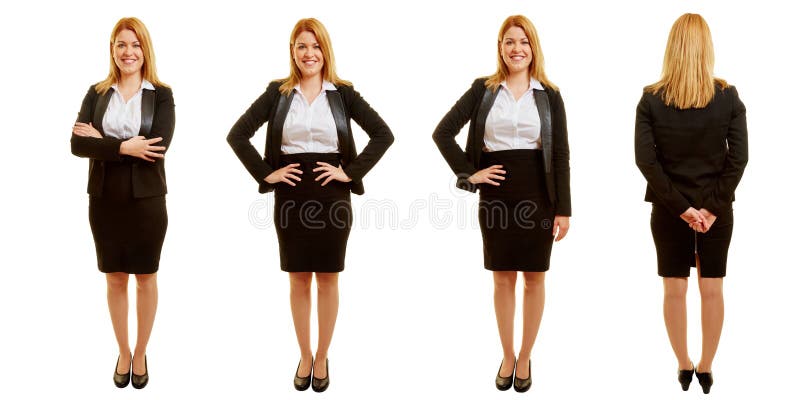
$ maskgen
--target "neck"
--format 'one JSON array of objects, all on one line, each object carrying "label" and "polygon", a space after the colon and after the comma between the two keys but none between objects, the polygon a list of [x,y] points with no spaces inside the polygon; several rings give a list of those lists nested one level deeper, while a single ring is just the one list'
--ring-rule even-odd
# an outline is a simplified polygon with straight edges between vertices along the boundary
[{"label": "neck", "polygon": [[141,72],[129,74],[123,74],[120,78],[118,85],[121,88],[134,88],[138,89],[141,85],[143,80]]},{"label": "neck", "polygon": [[528,87],[530,82],[530,76],[528,71],[519,71],[508,75],[506,81],[509,86],[523,86]]},{"label": "neck", "polygon": [[323,80],[322,78],[322,74],[317,74],[312,76],[306,77],[302,77],[300,84],[301,88],[309,88],[313,89],[314,88],[318,89],[321,88]]}]

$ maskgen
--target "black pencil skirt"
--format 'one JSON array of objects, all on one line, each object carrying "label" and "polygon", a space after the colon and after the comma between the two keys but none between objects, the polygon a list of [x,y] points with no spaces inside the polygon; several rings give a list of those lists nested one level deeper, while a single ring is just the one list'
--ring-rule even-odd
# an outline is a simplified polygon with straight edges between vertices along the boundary
[{"label": "black pencil skirt", "polygon": [[103,196],[89,196],[89,221],[95,244],[98,268],[103,273],[120,272],[132,274],[148,274],[157,272],[162,248],[168,224],[165,196],[133,198],[131,174],[133,165],[129,162],[105,162]]},{"label": "black pencil skirt", "polygon": [[689,277],[690,269],[696,265],[695,254],[698,254],[700,267],[698,272],[700,277],[711,278],[718,278],[726,276],[727,257],[733,229],[733,211],[729,210],[719,215],[707,233],[698,233],[689,227],[687,223],[678,216],[671,213],[664,207],[653,204],[651,216],[651,229],[656,249],[658,264],[658,275],[664,277]]},{"label": "black pencil skirt", "polygon": [[486,269],[494,271],[512,271],[543,272],[549,269],[553,241],[552,230],[555,211],[547,196],[543,167],[542,150],[517,149],[482,153],[480,164],[481,169],[494,165],[502,165],[506,172],[505,179],[500,181],[500,186],[480,184],[479,222],[483,240],[484,264]]},{"label": "black pencil skirt", "polygon": [[316,177],[323,173],[312,171],[319,166],[316,162],[325,162],[335,166],[340,165],[340,155],[336,153],[301,153],[281,155],[281,167],[295,163],[300,163],[301,181],[295,181],[296,187],[281,182],[275,185],[275,198],[274,221],[279,244],[281,270],[289,272],[341,272],[344,268],[346,248],[352,222],[352,211],[350,199],[350,184],[333,180],[324,186],[321,185],[324,180],[315,181]]}]

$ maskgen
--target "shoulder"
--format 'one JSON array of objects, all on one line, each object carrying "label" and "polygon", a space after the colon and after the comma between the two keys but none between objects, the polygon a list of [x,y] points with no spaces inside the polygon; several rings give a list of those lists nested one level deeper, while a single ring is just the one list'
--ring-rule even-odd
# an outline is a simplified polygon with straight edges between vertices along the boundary
[{"label": "shoulder", "polygon": [[273,95],[277,95],[276,96],[280,94],[280,87],[288,80],[284,78],[283,78],[281,79],[272,80],[268,85],[265,90],[265,94],[266,93]]},{"label": "shoulder", "polygon": [[172,88],[164,84],[162,85],[154,85],[156,96],[161,97],[166,97],[170,98],[174,95],[173,94]]},{"label": "shoulder", "polygon": [[489,77],[479,77],[474,80],[471,86],[471,90],[478,92],[483,92],[487,87],[486,88],[486,83]]}]

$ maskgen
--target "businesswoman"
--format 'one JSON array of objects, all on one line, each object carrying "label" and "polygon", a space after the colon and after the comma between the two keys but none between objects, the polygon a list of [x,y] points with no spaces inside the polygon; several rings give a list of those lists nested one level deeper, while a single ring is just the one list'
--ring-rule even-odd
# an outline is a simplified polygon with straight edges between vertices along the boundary
[{"label": "businesswoman", "polygon": [[[483,239],[484,267],[493,272],[495,313],[504,356],[496,378],[496,385],[499,390],[508,390],[513,385],[516,391],[523,392],[531,388],[530,357],[543,312],[545,295],[544,278],[549,266],[553,240],[560,241],[568,231],[571,212],[569,177],[569,151],[564,106],[559,90],[545,75],[543,55],[535,28],[525,16],[510,16],[504,21],[499,32],[497,48],[497,71],[487,78],[478,78],[440,122],[433,134],[433,139],[447,162],[457,176],[457,186],[462,189],[480,192],[479,221]],[[514,350],[513,329],[515,303],[515,287],[518,270],[524,274],[523,336],[518,358]],[[469,120],[470,124],[465,152],[455,141],[455,137]]]},{"label": "businesswoman", "polygon": [[[122,18],[113,28],[110,40],[110,70],[107,78],[88,89],[72,131],[71,146],[73,155],[89,158],[89,220],[95,244],[99,271],[106,273],[109,311],[119,348],[119,356],[115,365],[114,382],[120,388],[127,386],[130,380],[135,388],[142,389],[148,382],[146,349],[155,317],[158,296],[156,278],[162,246],[167,228],[166,193],[164,155],[171,141],[175,122],[172,90],[157,78],[152,42],[144,24],[136,18]],[[128,337],[128,279],[130,274],[135,274],[137,286],[137,339],[135,348],[131,354]]]},{"label": "businesswoman", "polygon": [[[708,393],[713,382],[711,368],[720,338],[724,310],[722,288],[733,225],[732,205],[735,189],[741,179],[747,160],[747,134],[745,108],[733,86],[713,76],[714,54],[710,31],[704,19],[698,14],[683,14],[673,25],[667,42],[661,80],[646,87],[637,108],[635,131],[635,152],[637,165],[647,181],[645,200],[652,203],[651,228],[657,254],[658,274],[663,277],[664,293],[663,312],[668,335],[679,366],[678,378],[683,390],[687,390],[695,373],[704,393]],[[696,365],[692,363],[687,351],[686,292],[690,268],[696,266],[701,297],[702,338],[702,356]]]},{"label": "businesswoman", "polygon": [[[290,77],[271,82],[264,93],[251,105],[230,130],[227,140],[242,163],[259,184],[259,193],[275,192],[274,222],[279,244],[281,269],[289,274],[291,310],[300,351],[300,361],[295,373],[294,385],[297,390],[305,390],[310,386],[317,392],[325,391],[330,383],[327,356],[338,312],[338,275],[344,268],[346,246],[352,220],[350,193],[364,194],[363,178],[393,142],[393,136],[388,126],[351,85],[336,74],[333,50],[327,30],[317,19],[309,18],[298,21],[291,33],[289,45]],[[310,341],[311,276],[316,276],[319,333],[316,352],[313,356]],[[356,152],[349,119],[355,120],[371,138],[360,154]],[[266,150],[263,158],[250,142],[252,135],[268,120]]]}]

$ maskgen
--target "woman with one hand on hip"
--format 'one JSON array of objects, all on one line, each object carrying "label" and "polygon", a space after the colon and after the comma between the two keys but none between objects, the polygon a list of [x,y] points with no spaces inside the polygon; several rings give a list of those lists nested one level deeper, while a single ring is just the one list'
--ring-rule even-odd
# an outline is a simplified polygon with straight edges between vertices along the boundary
[{"label": "woman with one hand on hip", "polygon": [[[748,158],[745,108],[733,86],[713,76],[714,54],[710,31],[704,19],[698,14],[683,14],[673,25],[667,42],[661,80],[646,87],[637,108],[635,131],[635,152],[637,165],[647,181],[646,201],[652,202],[651,229],[657,253],[658,273],[663,278],[664,290],[663,312],[668,335],[679,366],[678,378],[683,390],[687,390],[695,373],[704,393],[708,393],[713,382],[711,368],[720,338],[724,310],[722,288],[733,225],[732,204],[735,190],[742,176]],[[690,268],[695,266],[697,270],[701,300],[703,341],[701,358],[695,366],[689,358],[687,346],[686,295]]]},{"label": "woman with one hand on hip", "polygon": [[[314,18],[299,20],[291,33],[289,46],[291,67],[289,77],[269,84],[265,91],[239,119],[229,132],[227,140],[242,163],[259,184],[260,193],[275,191],[274,221],[279,243],[281,269],[289,273],[291,310],[300,351],[300,361],[295,372],[294,385],[297,390],[306,390],[310,385],[317,393],[326,390],[330,382],[327,357],[338,312],[338,273],[344,269],[345,251],[352,221],[350,193],[364,194],[362,178],[378,161],[394,140],[387,125],[351,85],[337,76],[330,38],[324,26]],[[312,354],[310,338],[311,284],[312,276],[316,276],[319,335],[316,353]],[[356,121],[371,138],[361,153],[356,152],[350,125],[350,118]],[[256,131],[269,120],[264,159],[250,142]]]},{"label": "woman with one hand on hip", "polygon": [[[564,105],[557,87],[545,76],[543,56],[535,28],[525,16],[509,16],[503,23],[498,35],[497,70],[491,77],[477,79],[440,122],[432,136],[438,148],[458,178],[457,187],[471,191],[480,190],[479,221],[483,239],[484,267],[493,272],[495,313],[504,356],[495,381],[498,390],[507,390],[513,385],[516,391],[525,393],[531,386],[531,353],[543,314],[545,295],[544,278],[549,266],[553,241],[560,241],[568,231],[571,212],[569,173],[569,151]],[[522,343],[517,357],[513,341],[516,279],[518,270],[523,273],[524,283]],[[454,139],[468,121],[470,123],[466,149],[462,150]]]},{"label": "woman with one hand on hip", "polygon": [[[146,356],[146,349],[154,321],[158,297],[156,279],[161,250],[167,228],[166,193],[164,155],[171,141],[175,124],[174,103],[171,89],[157,78],[152,42],[145,25],[137,18],[122,18],[115,26],[110,37],[110,72],[106,79],[90,87],[83,101],[71,138],[71,147],[73,155],[89,158],[89,221],[94,239],[99,270],[106,274],[109,311],[119,348],[119,356],[115,364],[114,383],[121,388],[126,387],[130,381],[137,390],[143,388],[149,381]],[[137,283],[137,339],[134,351],[130,351],[128,336],[128,278],[134,273]]]}]

